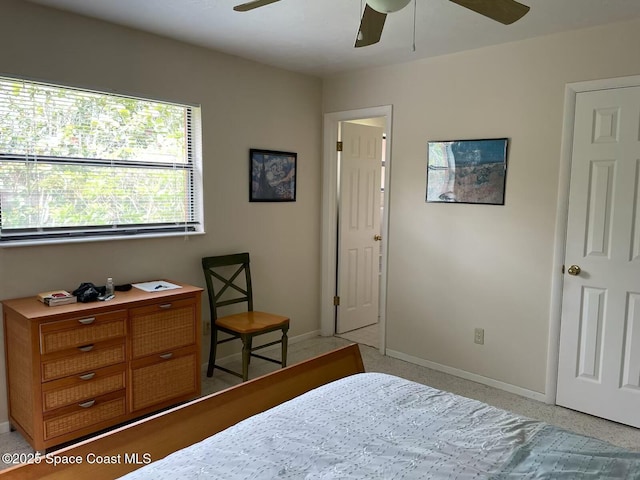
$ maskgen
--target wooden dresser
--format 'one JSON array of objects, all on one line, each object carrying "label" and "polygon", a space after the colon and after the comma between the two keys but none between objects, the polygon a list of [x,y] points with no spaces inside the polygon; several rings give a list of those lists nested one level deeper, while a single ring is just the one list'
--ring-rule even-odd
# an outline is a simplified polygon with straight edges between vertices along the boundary
[{"label": "wooden dresser", "polygon": [[200,395],[201,288],[173,282],[183,288],[150,293],[134,288],[127,292],[117,292],[114,300],[47,307],[34,297],[3,301],[4,332],[10,423],[27,438],[34,449],[40,451],[195,397]]}]

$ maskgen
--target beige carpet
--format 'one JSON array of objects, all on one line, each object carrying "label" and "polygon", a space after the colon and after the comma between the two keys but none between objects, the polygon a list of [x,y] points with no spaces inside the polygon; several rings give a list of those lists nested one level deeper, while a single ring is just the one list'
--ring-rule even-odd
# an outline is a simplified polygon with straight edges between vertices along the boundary
[{"label": "beige carpet", "polygon": [[[361,350],[366,370],[392,374],[437,388],[482,401],[491,405],[568,429],[583,434],[599,438],[614,444],[640,452],[640,430],[611,422],[560,407],[549,405],[500,390],[402,361],[380,355],[377,348],[361,345]],[[348,340],[336,337],[318,337],[289,345],[289,365],[350,343]],[[208,378],[203,374],[202,390],[204,395],[240,383],[240,379],[217,370],[212,378]],[[24,453],[33,451],[18,432],[0,434],[0,453]],[[251,378],[278,369],[277,365],[258,359],[252,359],[250,374]],[[239,357],[227,363],[228,367],[239,368],[240,361]],[[0,469],[9,467],[0,461]]]}]

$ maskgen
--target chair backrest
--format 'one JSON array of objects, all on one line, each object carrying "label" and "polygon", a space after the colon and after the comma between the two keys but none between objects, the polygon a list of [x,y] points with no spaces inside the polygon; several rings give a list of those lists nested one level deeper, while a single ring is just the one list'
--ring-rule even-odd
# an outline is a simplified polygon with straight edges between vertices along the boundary
[{"label": "chair backrest", "polygon": [[[253,311],[253,302],[249,253],[239,253],[227,255],[206,257],[202,258],[202,265],[206,281],[211,312],[212,321],[217,320],[217,308],[238,303],[247,302],[247,311]],[[240,274],[244,273],[244,277]]]}]

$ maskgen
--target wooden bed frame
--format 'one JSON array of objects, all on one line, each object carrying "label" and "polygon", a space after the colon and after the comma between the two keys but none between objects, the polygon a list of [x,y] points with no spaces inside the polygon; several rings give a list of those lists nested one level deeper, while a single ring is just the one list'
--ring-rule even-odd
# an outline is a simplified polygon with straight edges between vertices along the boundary
[{"label": "wooden bed frame", "polygon": [[[219,392],[200,398],[166,411],[60,450],[39,458],[40,462],[20,465],[0,472],[0,480],[21,479],[74,479],[89,478],[93,480],[116,478],[141,467],[150,461],[156,461],[173,452],[198,442],[243,420],[327,383],[353,374],[365,372],[358,345],[353,344],[313,358]],[[77,463],[60,463],[72,461]]]}]

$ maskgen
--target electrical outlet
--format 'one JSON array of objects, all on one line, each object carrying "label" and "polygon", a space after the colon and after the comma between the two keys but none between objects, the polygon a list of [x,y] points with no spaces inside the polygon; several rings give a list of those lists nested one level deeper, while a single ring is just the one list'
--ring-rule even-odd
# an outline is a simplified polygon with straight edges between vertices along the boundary
[{"label": "electrical outlet", "polygon": [[203,335],[210,335],[211,331],[211,325],[210,321],[205,321],[203,324]]},{"label": "electrical outlet", "polygon": [[474,343],[482,345],[484,344],[484,329],[480,328],[475,328],[474,341]]}]

